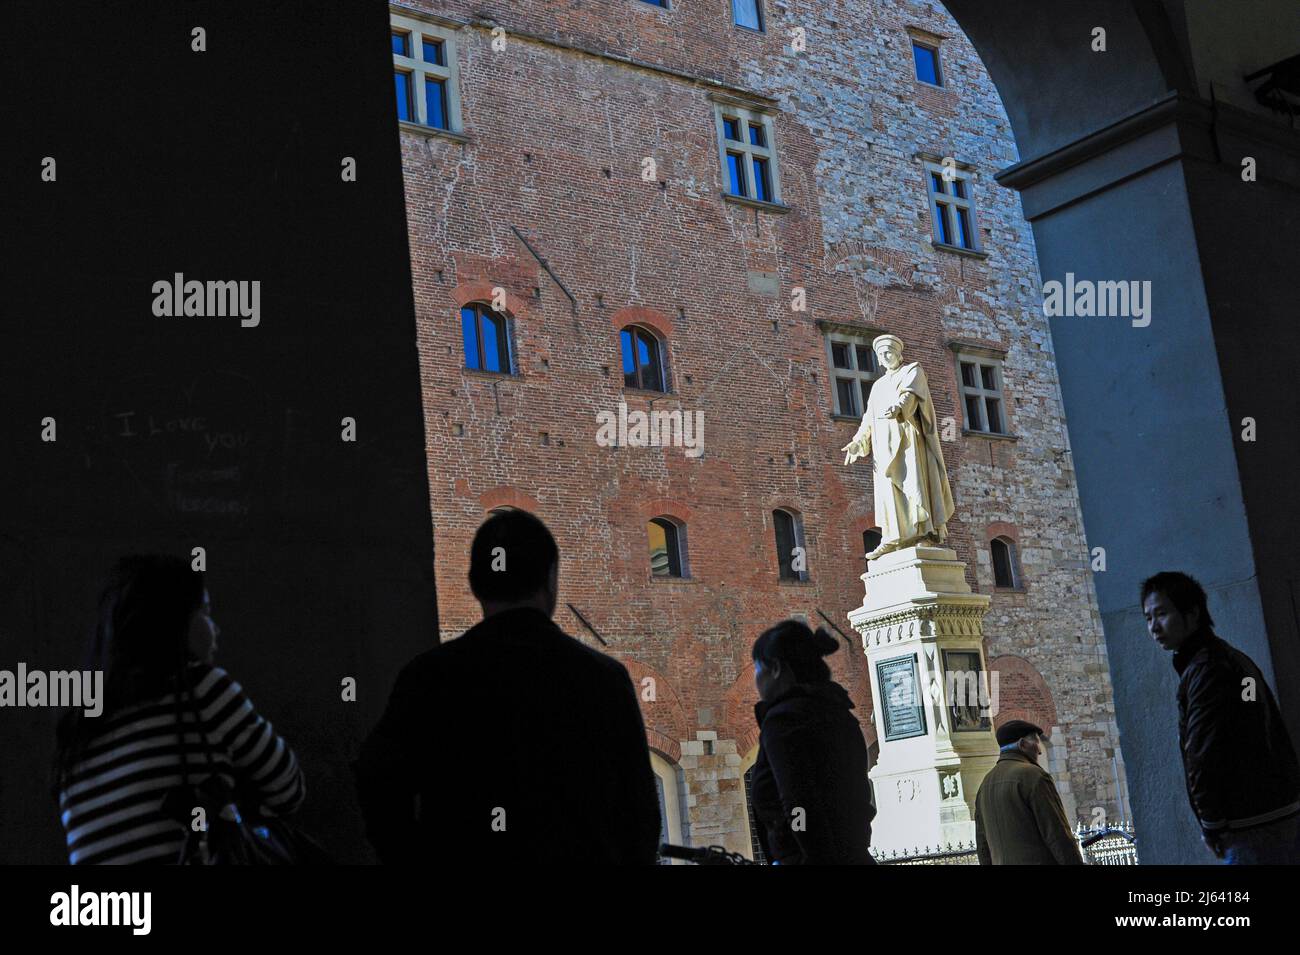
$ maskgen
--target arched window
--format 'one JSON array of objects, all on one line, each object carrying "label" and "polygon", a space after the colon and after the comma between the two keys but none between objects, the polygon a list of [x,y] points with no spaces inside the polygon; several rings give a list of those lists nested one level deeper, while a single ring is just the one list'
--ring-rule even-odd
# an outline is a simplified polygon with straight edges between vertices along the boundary
[{"label": "arched window", "polygon": [[[685,829],[683,825],[682,798],[682,789],[679,769],[654,750],[650,750],[650,759],[659,803],[661,824],[660,843],[685,844]],[[671,864],[669,860],[660,859],[659,864]]]},{"label": "arched window", "polygon": [[798,515],[785,509],[777,509],[772,512],[780,580],[803,581],[808,580],[807,559],[802,522]]},{"label": "arched window", "polygon": [[879,528],[871,528],[863,531],[863,539],[864,555],[870,553],[878,547],[882,541],[882,534]]},{"label": "arched window", "polygon": [[996,537],[990,543],[995,583],[996,588],[1019,589],[1021,585],[1021,577],[1018,565],[1015,543],[1009,537]]},{"label": "arched window", "polygon": [[621,330],[622,364],[625,386],[660,392],[667,391],[666,376],[664,371],[663,348],[659,339],[649,330],[641,326],[632,325]]},{"label": "arched window", "polygon": [[686,529],[684,525],[666,517],[656,517],[647,522],[647,528],[649,555],[652,574],[657,577],[672,577],[681,578],[689,576],[685,545]]},{"label": "arched window", "polygon": [[461,309],[462,331],[466,368],[475,370],[513,374],[513,354],[508,318],[481,303],[471,303]]}]

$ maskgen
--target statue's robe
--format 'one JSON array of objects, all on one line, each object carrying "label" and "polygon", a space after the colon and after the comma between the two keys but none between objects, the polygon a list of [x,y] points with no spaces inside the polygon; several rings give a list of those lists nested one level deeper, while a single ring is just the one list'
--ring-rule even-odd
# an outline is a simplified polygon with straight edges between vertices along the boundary
[{"label": "statue's robe", "polygon": [[[874,508],[883,543],[909,546],[930,533],[942,541],[946,536],[946,525],[954,510],[951,490],[945,469],[933,405],[924,371],[915,361],[886,372],[874,382],[862,423],[852,442],[862,455],[872,454],[874,465]],[[885,411],[903,400],[903,421],[885,416]]]}]

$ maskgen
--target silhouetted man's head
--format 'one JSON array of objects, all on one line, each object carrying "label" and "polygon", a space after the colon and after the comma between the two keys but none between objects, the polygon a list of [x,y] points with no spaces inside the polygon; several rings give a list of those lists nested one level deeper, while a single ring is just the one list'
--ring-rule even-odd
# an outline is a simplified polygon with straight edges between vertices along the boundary
[{"label": "silhouetted man's head", "polygon": [[1149,633],[1162,648],[1171,651],[1177,651],[1188,637],[1203,627],[1209,629],[1213,627],[1213,621],[1208,610],[1205,591],[1195,579],[1181,572],[1161,572],[1144,581],[1141,591],[1142,607]]},{"label": "silhouetted man's head", "polygon": [[542,520],[524,511],[512,509],[491,515],[479,528],[472,544],[469,577],[470,589],[482,605],[485,617],[516,607],[533,606],[550,616],[554,613],[558,592],[559,553],[554,539]]}]

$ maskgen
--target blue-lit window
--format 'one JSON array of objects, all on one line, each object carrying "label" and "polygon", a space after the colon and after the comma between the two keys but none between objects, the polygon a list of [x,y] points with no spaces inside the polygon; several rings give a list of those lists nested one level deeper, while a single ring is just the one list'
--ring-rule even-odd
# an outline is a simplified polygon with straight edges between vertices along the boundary
[{"label": "blue-lit window", "polygon": [[727,155],[730,192],[734,195],[747,196],[743,162],[745,157],[741,154],[728,152]]},{"label": "blue-lit window", "polygon": [[509,328],[507,318],[484,305],[475,303],[461,308],[462,336],[467,369],[512,374]]},{"label": "blue-lit window", "polygon": [[666,391],[661,342],[649,331],[639,326],[630,326],[621,330],[620,336],[621,340],[622,365],[625,386],[654,391]]},{"label": "blue-lit window", "polygon": [[399,121],[452,132],[460,131],[455,31],[412,16],[390,14],[392,56],[394,65]]},{"label": "blue-lit window", "polygon": [[723,121],[724,135],[727,140],[740,142],[739,124],[739,120],[729,117],[724,117]]},{"label": "blue-lit window", "polygon": [[942,245],[974,251],[980,251],[973,201],[967,173],[958,171],[950,163],[946,168],[928,162],[927,175],[935,241]]},{"label": "blue-lit window", "polygon": [[938,48],[918,42],[914,40],[912,45],[914,62],[917,79],[935,86],[942,86]]},{"label": "blue-lit window", "polygon": [[760,0],[732,0],[733,22],[738,26],[760,31],[764,29]]},{"label": "blue-lit window", "polygon": [[772,201],[771,188],[767,159],[758,157],[752,157],[755,191],[755,199],[768,202]]},{"label": "blue-lit window", "polygon": [[667,9],[668,7],[668,0],[640,0],[643,2],[659,7]]},{"label": "blue-lit window", "polygon": [[763,129],[761,124],[752,122],[747,124],[749,132],[749,141],[751,145],[766,146]]},{"label": "blue-lit window", "polygon": [[443,79],[426,78],[425,84],[426,92],[426,107],[427,125],[443,129],[447,128],[446,88]]},{"label": "blue-lit window", "polygon": [[395,72],[395,83],[398,118],[403,121],[414,121],[414,112],[412,105],[410,74]]}]

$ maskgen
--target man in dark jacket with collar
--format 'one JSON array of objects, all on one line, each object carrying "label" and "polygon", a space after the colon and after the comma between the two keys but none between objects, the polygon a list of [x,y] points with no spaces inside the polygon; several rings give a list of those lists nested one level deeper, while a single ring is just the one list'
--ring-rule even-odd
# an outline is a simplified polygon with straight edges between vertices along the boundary
[{"label": "man in dark jacket with collar", "polygon": [[484,620],[460,637],[417,656],[400,674],[383,717],[363,747],[356,769],[359,795],[368,835],[383,862],[449,866],[654,864],[660,835],[659,805],[641,713],[629,675],[622,664],[563,633],[551,620],[557,601],[559,553],[554,540],[542,521],[521,510],[493,514],[479,529],[471,547],[470,587],[483,608]]},{"label": "man in dark jacket with collar", "polygon": [[1083,861],[1077,840],[1071,830],[1053,780],[1037,763],[1043,732],[1038,726],[1023,720],[1010,720],[998,728],[996,735],[1001,751],[998,761],[982,782],[976,797],[976,843],[978,860],[981,865],[1080,865]]},{"label": "man in dark jacket with collar", "polygon": [[1140,594],[1149,633],[1163,649],[1173,652],[1173,664],[1178,674],[1179,737],[1189,801],[1201,827],[1203,839],[1214,854],[1231,864],[1294,864],[1300,862],[1300,766],[1271,690],[1253,660],[1215,635],[1203,588],[1190,575],[1165,571],[1144,581]]}]

